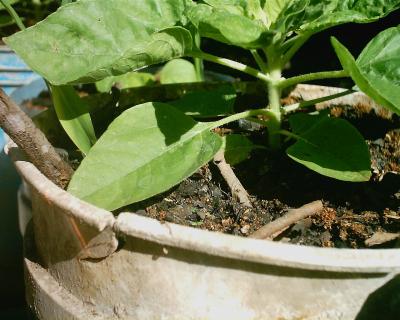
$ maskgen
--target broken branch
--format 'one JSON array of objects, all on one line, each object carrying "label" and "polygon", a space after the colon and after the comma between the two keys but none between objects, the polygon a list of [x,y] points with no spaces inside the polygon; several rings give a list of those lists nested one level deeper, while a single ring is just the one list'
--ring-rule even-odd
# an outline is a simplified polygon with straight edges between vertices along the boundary
[{"label": "broken branch", "polygon": [[273,238],[287,228],[293,224],[307,217],[320,213],[323,209],[323,205],[322,201],[314,201],[296,209],[291,209],[283,216],[267,224],[256,231],[249,236],[250,238],[261,239]]},{"label": "broken branch", "polygon": [[36,127],[31,119],[0,89],[0,125],[11,139],[18,145],[20,149],[24,151],[29,161],[33,163],[46,177],[61,188],[65,188],[68,184],[73,173],[73,169],[60,156],[49,142],[43,133]]},{"label": "broken branch", "polygon": [[236,176],[230,165],[226,162],[223,151],[219,151],[214,157],[214,162],[220,171],[223,177],[227,183],[230,189],[233,196],[238,199],[240,203],[247,207],[251,208],[253,207],[250,200],[247,192],[243,186],[240,181]]}]

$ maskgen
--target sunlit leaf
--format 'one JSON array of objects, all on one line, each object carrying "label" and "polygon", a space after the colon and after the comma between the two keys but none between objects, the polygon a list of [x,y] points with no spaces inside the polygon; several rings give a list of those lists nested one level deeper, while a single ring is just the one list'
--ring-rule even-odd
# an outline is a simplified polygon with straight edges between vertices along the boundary
[{"label": "sunlit leaf", "polygon": [[395,113],[400,114],[400,27],[393,27],[382,32],[371,41],[363,51],[356,62],[350,52],[337,40],[333,37],[332,43],[343,67],[351,76],[360,90],[367,94],[379,104]]},{"label": "sunlit leaf", "polygon": [[226,10],[216,8],[206,5],[201,4],[192,8],[188,14],[189,18],[198,29],[201,36],[206,37],[225,43],[242,47],[247,49],[260,48],[266,47],[272,40],[274,33],[270,31],[259,21],[253,20],[245,16],[237,14],[234,14]]},{"label": "sunlit leaf", "polygon": [[160,73],[160,81],[162,84],[183,83],[198,82],[196,71],[194,65],[190,62],[186,60],[182,59],[176,59],[168,62],[164,67]]},{"label": "sunlit leaf", "polygon": [[150,197],[167,190],[192,174],[211,159],[221,147],[222,143],[221,138],[210,131],[209,124],[196,122],[173,107],[162,103],[147,103],[130,108],[115,119],[108,129],[93,147],[72,178],[68,190],[73,194],[82,199],[105,209],[112,210]]},{"label": "sunlit leaf", "polygon": [[32,69],[36,71],[53,84],[62,84],[84,82],[94,82],[110,76],[115,76],[153,64],[180,57],[192,49],[192,39],[189,31],[177,25],[185,19],[184,14],[187,4],[187,0],[150,0],[146,1],[126,0],[86,0],[67,4],[36,25],[5,39],[6,43],[16,51]]},{"label": "sunlit leaf", "polygon": [[54,107],[58,118],[62,126],[70,138],[74,143],[84,154],[88,153],[92,145],[96,142],[96,138],[88,107],[81,99],[72,86],[52,86],[51,89]]},{"label": "sunlit leaf", "polygon": [[[308,168],[321,174],[330,177],[340,180],[354,182],[369,181],[371,174],[371,168],[369,151],[364,139],[358,131],[347,120],[335,118],[307,116],[310,124],[315,120],[313,125],[307,130],[302,129],[298,131],[299,140],[287,149],[287,154],[294,160],[302,164]],[[303,119],[296,119],[296,116],[291,116],[291,123],[298,122]]]}]

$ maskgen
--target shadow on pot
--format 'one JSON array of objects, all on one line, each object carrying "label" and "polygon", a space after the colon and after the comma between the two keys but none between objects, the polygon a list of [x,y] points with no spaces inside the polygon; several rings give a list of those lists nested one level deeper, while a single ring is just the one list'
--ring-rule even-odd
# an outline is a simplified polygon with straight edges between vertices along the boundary
[{"label": "shadow on pot", "polygon": [[396,275],[396,276],[384,285],[369,295],[369,296],[362,307],[355,320],[366,320],[379,319],[394,320],[399,319],[400,305],[400,275]]}]

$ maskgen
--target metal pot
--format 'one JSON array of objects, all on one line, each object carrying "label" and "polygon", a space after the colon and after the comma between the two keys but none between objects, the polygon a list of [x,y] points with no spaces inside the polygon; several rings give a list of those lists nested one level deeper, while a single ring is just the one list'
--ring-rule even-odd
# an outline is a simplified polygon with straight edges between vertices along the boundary
[{"label": "metal pot", "polygon": [[191,228],[170,223],[163,223],[131,213],[123,213],[116,217],[111,213],[83,202],[57,187],[46,178],[30,163],[26,161],[16,147],[9,145],[8,152],[14,161],[18,171],[30,188],[32,199],[33,222],[26,236],[26,254],[25,261],[28,303],[40,319],[326,319],[397,319],[400,308],[400,279],[397,275],[400,271],[400,249],[366,249],[360,250],[307,247],[262,240],[249,239]]}]

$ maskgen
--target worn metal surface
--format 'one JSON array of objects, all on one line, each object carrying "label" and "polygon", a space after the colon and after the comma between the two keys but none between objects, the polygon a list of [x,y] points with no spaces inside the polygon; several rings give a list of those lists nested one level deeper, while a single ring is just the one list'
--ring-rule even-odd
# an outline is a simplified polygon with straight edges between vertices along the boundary
[{"label": "worn metal surface", "polygon": [[[79,301],[82,310],[90,310],[92,316],[76,314],[62,319],[334,319],[368,319],[363,316],[373,310],[381,315],[400,308],[399,291],[400,249],[363,250],[331,249],[297,246],[275,242],[236,237],[157,221],[129,213],[123,213],[116,218],[110,213],[83,202],[58,188],[46,179],[34,166],[23,159],[16,149],[11,149],[10,153],[18,170],[31,189],[33,208],[33,225],[39,265],[27,260],[26,265],[30,279],[28,295],[30,303],[42,319],[56,319],[43,310],[52,310],[56,313],[73,312],[75,304],[67,301]],[[81,232],[86,240],[86,246],[81,244],[69,222],[71,218],[75,219]],[[383,304],[375,301],[378,294],[387,297]],[[72,300],[64,299],[66,292]],[[52,282],[57,288],[45,285]]]}]

